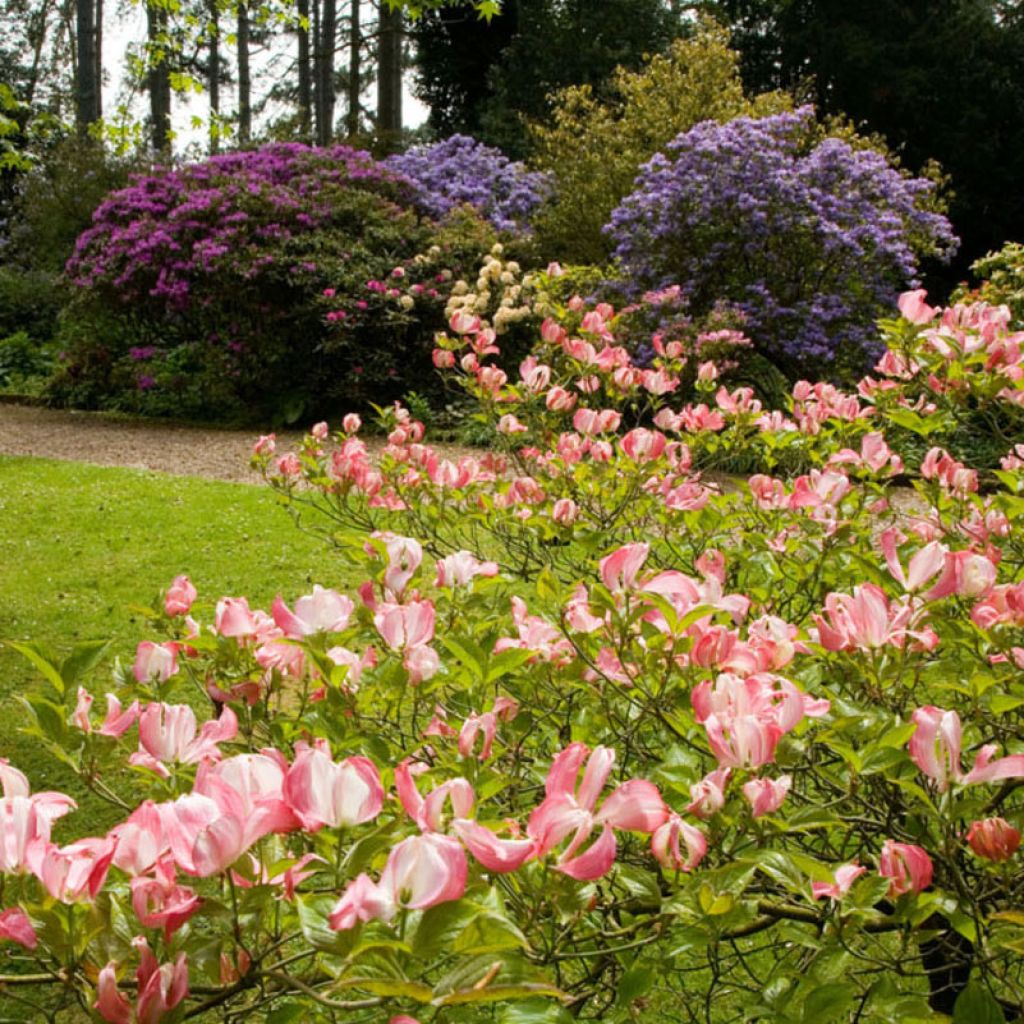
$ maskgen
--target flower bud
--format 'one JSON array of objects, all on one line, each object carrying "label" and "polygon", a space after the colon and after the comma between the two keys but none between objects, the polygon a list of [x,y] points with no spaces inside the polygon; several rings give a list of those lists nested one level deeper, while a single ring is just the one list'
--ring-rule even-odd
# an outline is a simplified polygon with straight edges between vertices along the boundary
[{"label": "flower bud", "polygon": [[571,499],[564,498],[556,501],[552,507],[551,518],[557,523],[563,526],[569,526],[574,523],[578,515],[578,505]]},{"label": "flower bud", "polygon": [[967,834],[967,841],[975,855],[994,862],[1004,862],[1014,855],[1021,842],[1021,833],[1002,818],[995,817],[972,823]]}]

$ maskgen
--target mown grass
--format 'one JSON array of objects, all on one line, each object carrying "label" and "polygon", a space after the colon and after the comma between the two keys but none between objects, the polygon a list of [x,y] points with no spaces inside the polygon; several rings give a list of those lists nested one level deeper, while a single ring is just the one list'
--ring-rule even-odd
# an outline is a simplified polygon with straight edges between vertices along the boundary
[{"label": "mown grass", "polygon": [[[132,606],[149,605],[177,573],[188,573],[199,590],[200,602],[212,612],[212,603],[221,595],[246,595],[254,606],[267,607],[278,591],[290,599],[308,591],[312,582],[342,586],[341,567],[328,545],[299,531],[268,488],[34,458],[0,458],[0,640],[38,640],[64,651],[80,640],[112,639],[111,653],[89,681],[100,711],[114,656],[131,661],[136,643],[147,636],[147,623]],[[27,773],[35,789],[74,787],[66,772],[19,731],[26,716],[15,697],[38,682],[33,669],[15,652],[0,647],[0,754]]]}]

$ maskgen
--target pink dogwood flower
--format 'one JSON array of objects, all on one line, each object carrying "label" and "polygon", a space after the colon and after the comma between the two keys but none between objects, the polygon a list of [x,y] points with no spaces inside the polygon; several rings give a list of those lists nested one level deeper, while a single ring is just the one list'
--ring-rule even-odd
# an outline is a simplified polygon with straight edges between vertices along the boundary
[{"label": "pink dogwood flower", "polygon": [[434,637],[435,611],[433,603],[428,600],[413,600],[406,604],[381,603],[374,614],[374,625],[390,649],[399,650],[429,644]]},{"label": "pink dogwood flower", "polygon": [[139,683],[162,683],[178,672],[177,657],[179,645],[173,642],[158,644],[146,640],[138,645],[132,673]]},{"label": "pink dogwood flower", "polygon": [[920,893],[931,884],[933,876],[933,864],[927,852],[919,846],[886,840],[879,861],[879,872],[881,876],[891,880],[888,895],[891,900],[909,892]]},{"label": "pink dogwood flower", "polygon": [[376,919],[391,921],[400,909],[424,910],[441,903],[460,899],[465,890],[468,867],[463,849],[458,840],[431,832],[407,838],[392,849],[378,884],[364,874],[350,883],[329,917],[329,926],[335,930],[347,930],[358,923]]},{"label": "pink dogwood flower", "polygon": [[193,765],[205,759],[219,760],[222,755],[217,744],[233,739],[238,733],[238,719],[231,707],[224,707],[219,718],[207,720],[197,734],[197,723],[194,711],[187,705],[171,705],[153,702],[147,705],[139,717],[139,750],[130,756],[129,764],[147,768],[164,777],[168,777],[167,761]]},{"label": "pink dogwood flower", "polygon": [[509,698],[497,698],[492,709],[481,714],[473,712],[467,717],[459,733],[458,750],[461,757],[471,757],[479,735],[484,737],[478,760],[485,761],[490,758],[499,720],[510,721],[516,717],[519,707],[517,702]]},{"label": "pink dogwood flower", "polygon": [[[396,603],[402,601],[406,588],[422,562],[423,553],[421,545],[415,539],[398,535],[385,531],[378,531],[372,535],[372,540],[384,545],[384,553],[388,563],[384,573],[383,583],[387,599]],[[373,544],[367,544],[366,549],[368,553],[375,553],[377,549]]]},{"label": "pink dogwood flower", "polygon": [[165,595],[164,602],[164,610],[167,615],[173,617],[181,615],[187,615],[197,597],[197,591],[187,575],[180,575],[175,577]]},{"label": "pink dogwood flower", "polygon": [[19,908],[14,907],[0,913],[0,941],[9,941],[14,942],[31,951],[35,950],[38,944],[38,938],[35,930],[28,916]]},{"label": "pink dogwood flower", "polygon": [[516,649],[535,651],[535,657],[529,661],[540,660],[558,665],[568,663],[575,655],[575,648],[559,629],[540,616],[529,615],[526,603],[517,595],[511,599],[513,621],[519,634],[518,638],[502,637],[495,642],[494,653],[498,654],[505,650]]},{"label": "pink dogwood flower", "polygon": [[868,583],[855,587],[853,594],[829,593],[825,600],[825,615],[814,614],[819,642],[828,651],[874,650],[889,645],[902,648],[909,637],[924,649],[931,650],[938,642],[938,637],[929,629],[919,629],[919,615],[908,602],[891,604],[886,594],[877,585]]},{"label": "pink dogwood flower", "polygon": [[1019,848],[1021,841],[1021,833],[1000,816],[972,822],[967,834],[967,841],[974,855],[995,862],[1003,862],[1009,860]]},{"label": "pink dogwood flower", "polygon": [[253,840],[269,833],[283,833],[299,828],[301,823],[284,797],[284,788],[290,768],[285,758],[279,751],[269,748],[259,753],[241,754],[216,763],[203,761],[197,772],[193,792],[218,797],[212,780],[226,784],[239,796],[246,824],[246,830]]},{"label": "pink dogwood flower", "polygon": [[98,731],[100,735],[116,738],[120,738],[141,717],[141,708],[138,700],[133,701],[129,707],[123,710],[120,702],[115,695],[108,693],[106,697],[107,701],[107,713]]},{"label": "pink dogwood flower", "polygon": [[170,941],[170,937],[185,923],[199,907],[201,900],[191,888],[178,884],[173,859],[165,858],[155,864],[152,875],[135,877],[130,882],[132,908],[140,924],[147,928],[163,928],[165,941]]},{"label": "pink dogwood flower", "polygon": [[218,601],[215,610],[215,629],[218,634],[225,637],[233,637],[241,639],[254,635],[257,630],[257,621],[253,613],[250,609],[246,598],[234,598],[226,597]]},{"label": "pink dogwood flower", "polygon": [[158,805],[147,799],[137,807],[125,821],[112,828],[109,833],[117,841],[112,863],[121,870],[133,877],[140,876],[154,866],[162,855],[170,850],[169,834],[165,826],[169,805]]},{"label": "pink dogwood flower", "polygon": [[742,786],[743,795],[751,805],[752,817],[756,818],[773,813],[781,807],[792,785],[792,777],[787,774],[777,779],[754,779],[749,781]]},{"label": "pink dogwood flower", "polygon": [[1024,777],[1024,754],[1011,755],[992,761],[998,746],[992,744],[983,746],[976,756],[972,769],[966,773],[962,770],[961,753],[961,723],[956,711],[946,711],[934,706],[925,706],[914,711],[911,719],[917,727],[909,742],[910,757],[922,772],[933,780],[939,792],[945,791],[951,782],[967,785]]},{"label": "pink dogwood flower", "polygon": [[633,543],[624,546],[602,559],[599,564],[602,580],[607,588],[614,593],[619,593],[636,588],[639,574],[650,552],[650,546],[645,543]]},{"label": "pink dogwood flower", "polygon": [[922,325],[930,323],[941,310],[927,305],[924,301],[928,293],[924,288],[905,292],[900,295],[898,302],[899,311],[904,319],[916,325]]},{"label": "pink dogwood flower", "polygon": [[690,786],[691,802],[685,810],[697,817],[706,820],[710,818],[720,810],[725,805],[725,789],[732,772],[731,767],[719,768],[705,776],[702,780]]},{"label": "pink dogwood flower", "polygon": [[355,756],[336,762],[332,760],[329,749],[325,746],[304,747],[297,755],[287,774],[282,787],[282,796],[307,831],[316,831],[326,825],[333,827],[351,827],[375,819],[382,809],[385,793],[377,768],[368,758]]},{"label": "pink dogwood flower", "polygon": [[664,868],[676,871],[689,872],[697,866],[707,853],[707,841],[701,830],[687,823],[678,815],[673,813],[653,833],[651,846],[654,857]]},{"label": "pink dogwood flower", "polygon": [[627,433],[620,441],[620,448],[633,462],[642,463],[657,459],[664,453],[668,439],[659,431],[653,431],[643,428],[635,428]]},{"label": "pink dogwood flower", "polygon": [[181,952],[174,963],[158,964],[144,938],[138,937],[132,943],[140,953],[140,963],[136,973],[137,986],[134,1005],[117,989],[116,962],[111,961],[100,971],[97,983],[97,999],[93,1006],[108,1024],[157,1024],[181,1003],[189,994],[187,954]]},{"label": "pink dogwood flower", "polygon": [[[547,777],[544,802],[532,812],[526,832],[537,844],[537,856],[544,856],[568,838],[569,844],[558,858],[556,869],[578,880],[592,880],[606,874],[614,862],[617,847],[613,829],[651,833],[664,823],[669,813],[656,787],[646,780],[630,780],[617,787],[597,809],[597,804],[614,764],[615,752],[607,747],[596,747],[592,752],[584,743],[572,743],[555,757]],[[581,852],[595,829],[600,827],[601,833],[593,844]],[[586,767],[577,787],[577,779],[585,761]]]},{"label": "pink dogwood flower", "polygon": [[803,693],[788,679],[767,673],[761,673],[742,678],[731,673],[721,673],[714,683],[707,679],[694,688],[691,697],[697,720],[705,726],[710,746],[721,767],[757,767],[774,761],[776,746],[783,735],[791,731],[805,717],[822,717],[830,708],[828,700],[818,700]]},{"label": "pink dogwood flower", "polygon": [[868,869],[855,863],[841,865],[834,873],[834,879],[833,883],[821,882],[813,882],[811,887],[813,898],[818,899],[827,897],[836,902],[840,901],[847,894],[854,883]]},{"label": "pink dogwood flower", "polygon": [[94,899],[104,883],[113,858],[116,839],[107,836],[100,838],[86,838],[61,848],[48,843],[36,866],[35,873],[52,897],[65,903],[74,902],[81,898]]},{"label": "pink dogwood flower", "polygon": [[890,572],[909,594],[919,590],[941,571],[945,563],[948,550],[946,546],[936,541],[931,541],[913,554],[905,572],[900,562],[897,547],[901,536],[895,528],[889,528],[880,535],[880,545]]},{"label": "pink dogwood flower", "polygon": [[1024,583],[1018,584],[1004,584],[993,587],[986,597],[978,602],[971,611],[972,621],[982,629],[989,629],[1001,625],[1024,626]]},{"label": "pink dogwood flower", "polygon": [[296,601],[294,614],[284,603],[280,595],[275,598],[272,607],[274,621],[289,639],[298,640],[317,633],[340,632],[346,628],[354,607],[351,599],[333,590],[314,585],[312,594],[301,597]]},{"label": "pink dogwood flower", "polygon": [[955,552],[946,552],[942,573],[934,585],[924,596],[926,600],[934,600],[954,594],[968,598],[983,598],[991,592],[997,580],[997,566],[985,555],[966,550]]},{"label": "pink dogwood flower", "polygon": [[459,777],[446,781],[432,790],[425,799],[421,796],[415,782],[415,775],[424,771],[425,765],[412,763],[407,759],[395,767],[395,786],[400,800],[406,812],[424,832],[439,832],[444,830],[445,805],[450,806],[452,818],[467,818],[471,815],[475,802],[474,790],[466,779]]},{"label": "pink dogwood flower", "polygon": [[476,576],[491,577],[498,575],[499,567],[494,561],[482,561],[468,551],[459,551],[436,562],[437,571],[435,586],[452,588],[460,586],[467,586]]},{"label": "pink dogwood flower", "polygon": [[452,829],[472,855],[486,870],[496,873],[507,873],[517,870],[536,854],[536,843],[531,839],[501,838],[489,828],[475,821],[460,818],[452,821]]}]

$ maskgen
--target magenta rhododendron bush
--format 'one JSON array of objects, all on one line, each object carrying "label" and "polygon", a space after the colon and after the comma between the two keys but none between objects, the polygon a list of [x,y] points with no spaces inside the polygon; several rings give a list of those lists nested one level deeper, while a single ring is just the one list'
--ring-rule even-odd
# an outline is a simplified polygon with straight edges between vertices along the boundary
[{"label": "magenta rhododendron bush", "polygon": [[[0,765],[1,934],[11,955],[0,985],[39,1006],[77,1005],[114,1024],[190,1020],[425,1022],[718,1021],[1003,1021],[1024,1014],[1024,914],[1018,857],[1024,772],[1024,470],[1022,337],[999,308],[932,309],[917,292],[901,299],[902,318],[882,325],[888,352],[853,394],[824,383],[798,382],[787,410],[764,410],[750,390],[721,388],[713,361],[690,369],[699,400],[675,401],[685,353],[656,337],[651,365],[638,368],[615,340],[616,310],[575,302],[545,322],[534,351],[516,368],[503,366],[497,335],[469,312],[457,311],[434,356],[497,431],[493,449],[456,458],[432,449],[423,426],[399,405],[386,411],[387,443],[364,443],[359,417],[313,427],[298,452],[276,451],[273,436],[258,440],[253,458],[286,504],[334,545],[318,585],[256,609],[242,595],[197,594],[186,576],[171,580],[133,661],[108,681],[89,677],[99,650],[82,647],[60,664],[21,644],[44,678],[28,699],[34,735],[115,808],[116,824],[87,836],[67,795],[36,791],[14,763]],[[962,463],[940,443],[981,409],[1007,433],[1007,448],[995,472]],[[742,479],[701,473],[723,452],[744,453],[765,470]]]}]

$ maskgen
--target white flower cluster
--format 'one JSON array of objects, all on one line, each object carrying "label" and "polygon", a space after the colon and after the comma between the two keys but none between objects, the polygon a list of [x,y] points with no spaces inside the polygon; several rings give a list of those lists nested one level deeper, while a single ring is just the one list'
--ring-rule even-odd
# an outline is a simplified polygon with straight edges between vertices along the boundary
[{"label": "white flower cluster", "polygon": [[484,258],[479,270],[478,277],[473,288],[464,280],[455,281],[445,311],[446,320],[457,312],[462,311],[478,316],[485,326],[490,323],[496,334],[501,335],[512,325],[530,316],[533,311],[529,302],[525,300],[521,267],[513,260],[502,262],[503,247],[497,243]]}]

